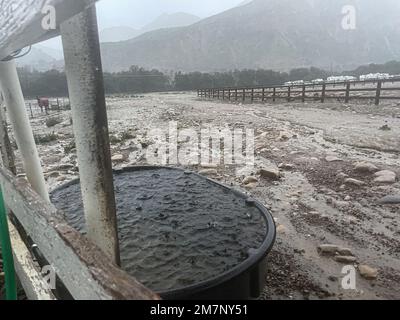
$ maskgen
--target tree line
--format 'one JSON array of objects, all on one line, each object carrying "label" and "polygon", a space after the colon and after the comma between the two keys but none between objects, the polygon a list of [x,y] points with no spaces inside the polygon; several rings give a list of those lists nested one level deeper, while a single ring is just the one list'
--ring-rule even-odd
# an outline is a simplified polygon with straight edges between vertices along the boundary
[{"label": "tree line", "polygon": [[[256,70],[250,69],[208,73],[200,72],[195,72],[185,73],[181,72],[171,73],[165,73],[155,69],[149,70],[136,66],[132,66],[128,71],[114,73],[104,72],[104,82],[106,94],[131,94],[166,91],[180,91],[201,89],[215,87],[257,86],[261,85],[265,86],[280,85],[287,81],[323,79],[333,75],[348,75],[359,76],[363,74],[382,72],[380,73],[400,74],[400,61],[391,61],[384,64],[372,64],[358,67],[357,69],[338,73],[334,73],[314,67],[308,68],[298,68],[294,69],[289,72],[283,72],[261,69]],[[26,68],[21,68],[18,70],[23,91],[26,97],[46,96],[51,97],[59,97],[68,95],[68,89],[66,77],[64,72],[53,70],[44,72],[32,71]]]}]

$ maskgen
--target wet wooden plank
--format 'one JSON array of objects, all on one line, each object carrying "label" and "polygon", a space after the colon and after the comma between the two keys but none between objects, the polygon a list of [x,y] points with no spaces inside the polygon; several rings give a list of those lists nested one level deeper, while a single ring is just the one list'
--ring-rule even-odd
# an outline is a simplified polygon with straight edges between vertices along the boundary
[{"label": "wet wooden plank", "polygon": [[9,222],[10,237],[12,245],[13,251],[15,269],[21,284],[24,289],[26,295],[29,300],[56,300],[48,285],[42,277],[40,269],[33,259],[30,252],[13,224]]},{"label": "wet wooden plank", "polygon": [[3,189],[6,204],[13,212],[28,234],[39,248],[44,256],[52,265],[61,280],[75,299],[92,300],[98,299],[105,300],[158,300],[158,296],[111,262],[101,250],[64,221],[61,214],[54,206],[43,201],[31,188],[25,179],[17,179],[6,169],[0,167],[0,182]]},{"label": "wet wooden plank", "polygon": [[[98,0],[44,0],[40,1],[36,0],[2,0],[0,3],[0,61],[8,56],[13,52],[28,46],[50,38],[59,35],[59,25],[70,18],[82,11],[89,6],[93,5]],[[42,27],[42,22],[49,12],[42,10],[47,6],[51,6],[55,8],[56,16],[56,29],[47,30]]]}]

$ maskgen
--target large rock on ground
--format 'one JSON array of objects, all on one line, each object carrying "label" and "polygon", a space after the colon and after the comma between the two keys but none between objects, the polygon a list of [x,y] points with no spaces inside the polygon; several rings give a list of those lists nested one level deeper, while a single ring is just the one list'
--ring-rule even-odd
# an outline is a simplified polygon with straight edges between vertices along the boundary
[{"label": "large rock on ground", "polygon": [[400,204],[400,195],[395,196],[391,195],[389,196],[387,196],[379,200],[378,203],[384,205],[389,205]]},{"label": "large rock on ground", "polygon": [[397,177],[395,172],[388,170],[384,170],[376,173],[375,172],[375,177],[377,177],[373,180],[378,183],[384,183],[391,184],[396,182],[396,179]]},{"label": "large rock on ground", "polygon": [[355,165],[355,171],[361,173],[374,173],[378,171],[379,170],[374,164],[366,162],[360,162]]},{"label": "large rock on ground", "polygon": [[278,180],[281,178],[281,174],[278,168],[271,167],[268,167],[260,169],[259,173],[261,177],[268,179],[274,180]]},{"label": "large rock on ground", "polygon": [[360,265],[358,268],[359,271],[361,276],[364,278],[368,280],[374,280],[377,278],[378,274],[378,270],[367,265]]}]

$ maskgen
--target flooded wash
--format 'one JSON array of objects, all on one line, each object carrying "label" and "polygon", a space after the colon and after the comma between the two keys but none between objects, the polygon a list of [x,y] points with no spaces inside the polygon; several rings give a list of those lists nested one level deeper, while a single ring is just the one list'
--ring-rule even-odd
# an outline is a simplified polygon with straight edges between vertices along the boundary
[{"label": "flooded wash", "polygon": [[[122,268],[152,290],[159,292],[179,289],[218,277],[244,262],[252,253],[260,248],[265,239],[268,228],[264,213],[252,202],[247,201],[245,196],[196,174],[177,169],[157,168],[131,168],[114,173],[114,179]],[[81,232],[85,233],[85,224],[80,186],[78,181],[74,181],[52,192],[51,199],[55,206],[65,212],[65,218],[69,224]]]}]

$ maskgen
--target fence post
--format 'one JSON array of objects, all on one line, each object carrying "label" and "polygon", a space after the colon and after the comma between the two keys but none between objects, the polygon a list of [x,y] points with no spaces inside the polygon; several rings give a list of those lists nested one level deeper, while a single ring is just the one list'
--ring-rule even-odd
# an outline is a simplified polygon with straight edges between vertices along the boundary
[{"label": "fence post", "polygon": [[346,85],[346,92],[345,103],[348,103],[350,99],[350,92],[351,84],[349,81]]},{"label": "fence post", "polygon": [[252,88],[251,91],[251,101],[253,104],[254,98],[254,88]]},{"label": "fence post", "polygon": [[276,87],[274,87],[273,90],[273,102],[277,101],[276,100]]},{"label": "fence post", "polygon": [[262,88],[262,102],[266,101],[265,100],[265,88]]},{"label": "fence post", "polygon": [[235,101],[239,100],[238,99],[238,90],[236,87],[235,92]]},{"label": "fence post", "polygon": [[223,89],[222,92],[222,100],[225,100],[225,89]]},{"label": "fence post", "polygon": [[291,88],[292,87],[288,86],[288,94],[287,101],[290,102],[291,100]]},{"label": "fence post", "polygon": [[322,103],[326,102],[325,101],[326,95],[326,86],[325,82],[322,86],[321,102]]},{"label": "fence post", "polygon": [[231,90],[229,87],[228,92],[228,99],[230,102],[231,98]]},{"label": "fence post", "polygon": [[375,104],[377,107],[380,103],[380,99],[382,86],[382,81],[378,81],[377,86],[376,96],[375,100]]},{"label": "fence post", "polygon": [[88,238],[98,245],[109,258],[119,265],[120,261],[113,177],[110,149],[108,125],[104,86],[96,12],[96,7],[92,6],[65,22],[60,27],[63,45],[65,61],[65,67],[69,90],[74,130],[80,173],[82,195],[86,221],[86,227]]},{"label": "fence post", "polygon": [[246,89],[243,89],[242,100],[244,103],[246,99]]},{"label": "fence post", "polygon": [[306,94],[306,87],[307,86],[303,85],[302,90],[302,102],[304,103],[305,102]]}]

